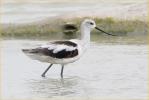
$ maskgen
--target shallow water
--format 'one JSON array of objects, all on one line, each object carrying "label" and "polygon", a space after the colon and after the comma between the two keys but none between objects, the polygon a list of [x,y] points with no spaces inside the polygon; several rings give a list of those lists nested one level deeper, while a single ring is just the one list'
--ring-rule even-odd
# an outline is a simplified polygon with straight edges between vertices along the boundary
[{"label": "shallow water", "polygon": [[62,97],[69,98],[73,98],[78,97],[86,99],[91,99],[96,97],[99,98],[114,98],[145,99],[147,96],[147,54],[148,50],[147,49],[147,45],[120,45],[104,44],[92,43],[90,48],[79,61],[67,65],[64,70],[64,79],[60,79],[60,69],[61,69],[60,65],[54,65],[49,71],[46,78],[43,78],[39,75],[46,69],[49,64],[36,61],[31,59],[24,55],[21,51],[22,48],[30,47],[41,44],[46,43],[46,41],[17,40],[4,40],[1,45],[2,51],[2,95],[4,99],[20,98],[24,99],[29,98],[29,99],[34,98],[64,98]]},{"label": "shallow water", "polygon": [[1,19],[0,23],[5,23],[9,24],[16,23],[25,23],[34,22],[42,20],[46,18],[49,18],[49,21],[51,18],[60,17],[60,18],[67,17],[74,17],[72,18],[79,17],[87,16],[94,17],[92,16],[103,17],[110,17],[128,19],[134,19],[138,18],[142,20],[145,20],[147,16],[147,0],[128,0],[124,1],[112,0],[107,1],[103,0],[81,1],[83,2],[75,1],[65,0],[65,2],[64,2],[61,0],[54,3],[53,1],[49,0],[43,0],[43,2],[35,1],[36,2],[30,1],[22,2],[9,2],[6,0],[2,5],[0,15],[1,13]]}]

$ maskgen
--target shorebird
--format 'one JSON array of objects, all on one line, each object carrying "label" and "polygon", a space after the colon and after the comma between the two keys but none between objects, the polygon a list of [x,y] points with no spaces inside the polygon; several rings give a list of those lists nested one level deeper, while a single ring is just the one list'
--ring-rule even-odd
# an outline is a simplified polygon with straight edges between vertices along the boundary
[{"label": "shorebird", "polygon": [[40,60],[38,61],[45,62],[50,63],[50,64],[47,69],[43,72],[41,76],[44,77],[47,72],[52,66],[54,64],[61,64],[61,67],[62,65],[60,76],[61,74],[61,78],[63,78],[63,75],[64,65],[77,61],[86,50],[88,48],[90,41],[90,34],[91,30],[95,28],[96,29],[106,34],[110,35],[115,36],[115,35],[110,34],[104,31],[97,27],[94,21],[94,20],[89,19],[85,19],[81,24],[80,29],[81,35],[81,39],[75,39],[59,41],[52,41],[44,45],[42,45],[36,48],[28,49],[22,49],[22,50],[26,55],[35,60]]}]

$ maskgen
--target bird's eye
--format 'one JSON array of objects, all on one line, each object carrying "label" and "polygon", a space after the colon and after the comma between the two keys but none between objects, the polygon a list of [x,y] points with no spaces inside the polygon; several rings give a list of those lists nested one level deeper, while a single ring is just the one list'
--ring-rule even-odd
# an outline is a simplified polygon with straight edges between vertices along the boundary
[{"label": "bird's eye", "polygon": [[91,25],[95,24],[91,22],[90,22]]}]

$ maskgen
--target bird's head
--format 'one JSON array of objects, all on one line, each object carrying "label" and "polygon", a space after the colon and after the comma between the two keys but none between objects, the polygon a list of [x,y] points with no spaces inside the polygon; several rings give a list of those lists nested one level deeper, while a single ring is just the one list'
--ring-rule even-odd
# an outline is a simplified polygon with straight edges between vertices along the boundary
[{"label": "bird's head", "polygon": [[86,19],[82,22],[82,26],[89,28],[91,30],[95,28],[96,29],[99,31],[100,31],[108,35],[117,36],[109,33],[108,33],[97,27],[95,21],[91,19]]},{"label": "bird's head", "polygon": [[96,24],[94,20],[89,19],[85,19],[82,23],[83,26],[89,28],[90,29],[94,29],[96,26]]}]

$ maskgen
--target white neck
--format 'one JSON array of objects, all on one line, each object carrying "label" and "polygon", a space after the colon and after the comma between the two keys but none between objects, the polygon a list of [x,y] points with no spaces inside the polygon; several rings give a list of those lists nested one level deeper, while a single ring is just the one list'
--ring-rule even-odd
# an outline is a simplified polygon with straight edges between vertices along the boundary
[{"label": "white neck", "polygon": [[90,28],[85,26],[85,25],[82,24],[81,27],[81,38],[82,44],[84,47],[85,50],[89,45],[90,41],[90,33],[91,29]]}]

